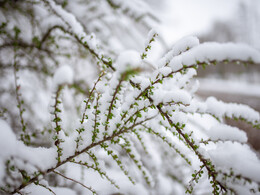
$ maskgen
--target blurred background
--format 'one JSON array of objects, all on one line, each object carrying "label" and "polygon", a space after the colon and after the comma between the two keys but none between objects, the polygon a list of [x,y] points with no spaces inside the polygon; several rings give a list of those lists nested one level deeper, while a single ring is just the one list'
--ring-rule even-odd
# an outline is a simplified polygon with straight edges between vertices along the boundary
[{"label": "blurred background", "polygon": [[[166,0],[162,1],[152,0],[147,0],[152,6],[154,13],[158,15],[161,22],[158,28],[160,33],[163,38],[166,48],[171,48],[178,39],[188,35],[194,35],[198,37],[201,43],[210,41],[223,42],[231,42],[247,44],[260,51],[260,1],[258,0],[196,0]],[[213,96],[226,102],[232,102],[246,104],[260,112],[260,65],[248,65],[248,66],[226,63],[228,64],[220,64],[216,66],[210,66],[205,69],[199,68],[198,72],[198,76],[200,83],[198,94],[200,98],[205,98],[209,96]],[[260,131],[242,122],[228,120],[225,122],[234,124],[248,133],[249,141],[256,150],[260,151]],[[160,55],[160,52],[152,55]]]}]

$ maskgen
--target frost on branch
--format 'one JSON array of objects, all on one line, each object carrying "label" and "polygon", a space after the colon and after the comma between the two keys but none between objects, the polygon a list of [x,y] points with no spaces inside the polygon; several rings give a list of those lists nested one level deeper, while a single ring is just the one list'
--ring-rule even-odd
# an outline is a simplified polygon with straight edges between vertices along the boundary
[{"label": "frost on branch", "polygon": [[[153,61],[152,66],[146,65],[149,58],[148,52],[153,49],[153,42],[157,41],[157,31],[151,30],[145,39],[139,22],[150,30],[149,21],[154,19],[150,12],[141,9],[145,4],[141,1],[68,1],[58,4],[57,1],[44,0],[33,3],[29,1],[5,2],[1,8],[0,45],[1,70],[0,85],[0,128],[1,132],[0,143],[0,189],[2,193],[21,194],[42,192],[44,194],[113,194],[117,193],[130,194],[134,191],[138,194],[176,194],[208,192],[214,194],[242,194],[259,193],[260,175],[259,159],[256,154],[247,144],[247,136],[242,130],[225,124],[225,118],[241,120],[259,128],[259,113],[248,106],[232,103],[226,103],[211,97],[204,101],[197,98],[196,94],[199,84],[195,77],[198,66],[206,66],[223,62],[246,63],[250,65],[260,64],[260,52],[249,47],[239,44],[199,43],[198,38],[192,36],[186,37],[175,43],[171,50],[158,61]],[[129,47],[137,41],[141,46]],[[27,21],[22,25],[17,18]]]}]

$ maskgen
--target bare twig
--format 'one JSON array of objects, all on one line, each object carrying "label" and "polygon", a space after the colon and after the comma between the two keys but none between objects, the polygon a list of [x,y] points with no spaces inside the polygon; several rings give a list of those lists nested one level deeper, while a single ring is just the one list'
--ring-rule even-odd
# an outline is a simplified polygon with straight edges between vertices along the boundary
[{"label": "bare twig", "polygon": [[53,171],[54,173],[61,176],[66,179],[74,182],[80,185],[89,190],[94,194],[97,194],[95,190],[90,187],[87,186],[80,182],[66,176],[56,171]]}]

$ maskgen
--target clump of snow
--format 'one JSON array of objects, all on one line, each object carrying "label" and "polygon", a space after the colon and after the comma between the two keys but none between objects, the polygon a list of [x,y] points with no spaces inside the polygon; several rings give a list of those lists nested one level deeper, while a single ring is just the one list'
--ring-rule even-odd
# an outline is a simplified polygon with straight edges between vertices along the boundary
[{"label": "clump of snow", "polygon": [[131,79],[134,83],[139,85],[141,90],[143,90],[149,86],[151,84],[149,79],[145,77],[140,76],[136,76]]},{"label": "clump of snow", "polygon": [[[26,165],[22,165],[24,164],[22,163],[17,164],[17,166],[22,166],[21,169],[25,170],[29,173],[33,173],[35,170],[34,166],[38,168],[42,171],[46,170],[46,169],[50,168],[56,164],[56,150],[53,148],[45,148],[41,147],[35,148],[29,147],[23,144],[23,142],[17,140],[15,135],[9,125],[4,121],[0,119],[0,130],[1,134],[0,139],[0,185],[4,184],[3,183],[3,179],[5,172],[5,162],[12,157],[18,157],[18,159],[23,160],[30,163]],[[29,164],[32,165],[33,166],[29,166]]]},{"label": "clump of snow", "polygon": [[160,59],[158,63],[158,67],[162,67],[169,63],[173,58],[173,57],[178,55],[198,45],[199,45],[199,39],[197,37],[193,36],[189,36],[185,37],[176,42],[173,47],[164,57]]},{"label": "clump of snow", "polygon": [[[164,88],[168,88],[166,89],[171,90],[172,88],[172,86],[178,86],[178,88],[183,89],[183,88],[187,89],[193,86],[189,83],[191,83],[191,80],[197,73],[195,69],[189,69],[184,73],[186,74],[182,74],[178,72],[174,74],[174,77],[166,82],[165,81]],[[161,69],[169,68],[170,69],[169,67],[165,67]],[[197,87],[195,84],[194,85],[194,87]],[[159,70],[161,73],[160,69]],[[166,72],[165,70],[164,72]],[[195,81],[196,83],[196,80]]]},{"label": "clump of snow", "polygon": [[209,97],[208,99],[207,97],[206,104],[207,108],[206,106],[207,113],[208,112],[214,115],[219,118],[220,118],[224,115],[225,115],[226,110],[226,106],[224,102],[220,101],[219,101],[214,97]]},{"label": "clump of snow", "polygon": [[174,58],[170,61],[169,65],[172,69],[174,71],[178,71],[182,69],[183,68],[183,64],[182,59],[180,56],[178,56]]},{"label": "clump of snow", "polygon": [[158,34],[156,28],[155,30],[154,28],[150,30],[148,34],[147,38],[145,42],[145,49],[150,43],[150,42],[153,38],[155,36]]},{"label": "clump of snow", "polygon": [[34,166],[38,167],[42,171],[54,166],[56,163],[56,149],[52,148],[39,147],[35,148],[29,147],[24,145],[22,142],[18,141],[17,140],[17,144],[15,144],[16,151],[15,156],[17,156],[29,162]]},{"label": "clump of snow", "polygon": [[247,142],[247,137],[246,133],[235,127],[230,126],[223,124],[219,124],[214,126],[207,132],[211,140],[227,140],[243,142]]},{"label": "clump of snow", "polygon": [[254,123],[260,120],[260,116],[258,112],[246,105],[233,103],[225,103],[221,101],[219,101],[215,98],[213,97],[209,97],[206,101],[207,109],[206,107],[206,112],[208,112],[220,118],[224,116],[226,116],[232,118],[241,118],[245,119],[250,122]]},{"label": "clump of snow", "polygon": [[74,75],[73,70],[70,66],[66,65],[59,67],[56,71],[54,75],[53,82],[54,80],[54,85],[57,86],[65,84],[71,84],[73,81],[73,77]]},{"label": "clump of snow", "polygon": [[75,153],[76,149],[76,142],[75,142],[77,135],[77,133],[74,133],[69,136],[66,136],[63,130],[62,129],[59,133],[59,139],[61,139],[64,141],[60,143],[60,147],[64,150],[62,151],[63,155],[62,154],[61,159],[62,161],[66,159],[70,156],[71,156]]},{"label": "clump of snow", "polygon": [[241,144],[237,142],[231,143],[233,142],[227,142],[221,143],[221,142],[216,144],[216,149],[213,149],[209,151],[208,152],[212,159],[214,164],[220,169],[228,170],[232,169],[233,170],[235,175],[239,175],[240,174],[245,177],[252,179],[253,181],[260,182],[260,162],[255,153],[250,149],[248,145]]},{"label": "clump of snow", "polygon": [[186,37],[185,37],[181,39],[175,43],[173,48],[172,51],[173,51],[172,55],[175,56],[181,54],[181,53],[190,49],[194,47],[199,45],[199,39],[197,37],[193,36],[188,36]]},{"label": "clump of snow", "polygon": [[256,63],[260,63],[260,52],[248,46],[243,44],[226,43],[222,44],[218,43],[211,42],[213,43],[204,43],[197,46],[191,49],[190,50],[179,55],[174,57],[173,58],[170,63],[169,66],[173,68],[175,71],[180,69],[184,66],[182,65],[189,66],[196,65],[197,62],[207,62],[216,60],[217,61],[229,60],[233,60],[252,61]]},{"label": "clump of snow", "polygon": [[172,69],[169,67],[163,67],[158,70],[163,76],[166,76],[172,72]]},{"label": "clump of snow", "polygon": [[151,96],[153,100],[155,105],[157,105],[161,103],[167,104],[168,103],[174,102],[175,103],[189,104],[191,100],[191,96],[190,95],[187,91],[178,89],[179,88],[174,88],[176,89],[172,89],[172,91],[168,91],[160,89],[155,89],[152,96],[151,94]]},{"label": "clump of snow", "polygon": [[129,50],[122,52],[118,57],[116,61],[116,68],[119,73],[121,73],[125,72],[128,68],[132,69],[137,68],[141,66],[141,59],[140,55],[137,51],[133,50]]}]

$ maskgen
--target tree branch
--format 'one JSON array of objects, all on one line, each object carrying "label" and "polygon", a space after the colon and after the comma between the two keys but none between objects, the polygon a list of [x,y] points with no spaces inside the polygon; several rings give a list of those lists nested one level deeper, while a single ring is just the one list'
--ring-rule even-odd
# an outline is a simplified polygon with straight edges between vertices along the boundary
[{"label": "tree branch", "polygon": [[55,167],[49,169],[44,172],[39,172],[38,175],[37,175],[33,177],[26,183],[21,184],[20,186],[11,192],[11,194],[14,194],[19,192],[19,191],[32,183],[37,181],[39,176],[41,175],[45,175],[53,171],[64,164],[71,161],[76,157],[85,152],[97,146],[98,146],[107,141],[109,141],[121,135],[122,134],[127,133],[136,126],[140,125],[145,122],[154,118],[156,116],[153,116],[145,119],[127,128],[123,127],[119,130],[121,131],[116,132],[102,140],[98,142],[93,143],[88,146],[82,150],[80,151],[76,151],[74,154],[63,161],[57,163]]}]

